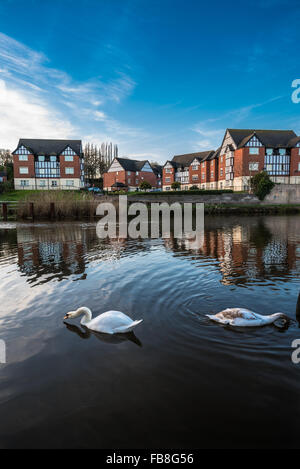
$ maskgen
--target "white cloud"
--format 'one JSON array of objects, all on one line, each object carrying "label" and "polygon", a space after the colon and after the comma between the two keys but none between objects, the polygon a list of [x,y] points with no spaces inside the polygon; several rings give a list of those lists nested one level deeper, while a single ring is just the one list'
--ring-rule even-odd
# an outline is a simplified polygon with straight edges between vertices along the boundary
[{"label": "white cloud", "polygon": [[4,80],[0,80],[0,103],[1,115],[0,138],[0,147],[14,149],[16,148],[19,138],[23,137],[28,138],[69,138],[75,134],[75,130],[69,121],[62,119],[54,110],[49,107],[49,104],[31,96],[27,97],[25,93],[7,86]]}]

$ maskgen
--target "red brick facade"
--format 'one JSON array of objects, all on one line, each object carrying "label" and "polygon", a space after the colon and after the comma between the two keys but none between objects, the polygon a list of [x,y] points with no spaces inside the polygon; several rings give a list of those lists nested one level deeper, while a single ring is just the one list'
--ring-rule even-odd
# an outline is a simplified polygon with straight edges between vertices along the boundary
[{"label": "red brick facade", "polygon": [[141,182],[146,181],[151,184],[152,188],[157,188],[162,186],[158,182],[162,180],[153,172],[147,171],[130,171],[123,169],[118,170],[114,171],[109,171],[103,174],[103,189],[108,190],[114,189],[111,187],[116,183],[121,183],[126,185],[128,189],[137,188],[140,186]]},{"label": "red brick facade", "polygon": [[[27,178],[35,178],[35,170],[34,159],[34,155],[30,154],[28,155],[28,159],[27,161],[19,160],[19,156],[17,155],[13,155],[14,176],[14,178],[18,178],[22,179]],[[20,173],[20,168],[24,168],[28,168],[28,173]]]}]

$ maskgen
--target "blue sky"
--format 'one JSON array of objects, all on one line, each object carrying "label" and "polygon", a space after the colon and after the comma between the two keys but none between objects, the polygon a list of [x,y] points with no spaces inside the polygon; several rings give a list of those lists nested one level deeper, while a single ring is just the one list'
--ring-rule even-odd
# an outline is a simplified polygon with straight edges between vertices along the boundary
[{"label": "blue sky", "polygon": [[271,0],[240,2],[206,2],[185,0],[0,0],[0,108],[1,112],[0,147],[14,149],[19,137],[44,138],[79,138],[96,143],[106,140],[119,144],[119,154],[162,162],[176,154],[192,152],[217,148],[227,127],[293,129],[300,135],[300,104],[294,104],[291,99],[291,82],[300,77],[299,57],[300,47],[300,1]]}]

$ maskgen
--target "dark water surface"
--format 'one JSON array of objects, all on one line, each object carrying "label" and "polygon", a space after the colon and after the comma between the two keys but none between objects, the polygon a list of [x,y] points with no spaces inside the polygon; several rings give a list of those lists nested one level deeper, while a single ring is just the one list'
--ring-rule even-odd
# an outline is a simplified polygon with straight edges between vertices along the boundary
[{"label": "dark water surface", "polygon": [[[94,224],[52,224],[18,225],[0,224],[0,338],[7,343],[7,364],[0,364],[0,447],[198,448],[267,448],[300,448],[298,429],[300,418],[300,366],[291,362],[291,342],[300,337],[300,331],[295,315],[299,284],[300,260],[300,216],[262,217],[206,217],[204,246],[200,249],[192,243],[169,240],[151,240],[103,242],[97,239]],[[95,315],[110,309],[121,310],[135,319],[144,318],[144,323],[136,329],[136,337],[113,338],[109,336],[89,334],[77,328],[79,321],[75,319],[69,329],[63,322],[64,313],[83,305],[90,307]],[[234,330],[209,322],[204,314],[235,306],[246,307],[265,314],[283,311],[293,320],[285,331],[272,326],[250,330]]]}]

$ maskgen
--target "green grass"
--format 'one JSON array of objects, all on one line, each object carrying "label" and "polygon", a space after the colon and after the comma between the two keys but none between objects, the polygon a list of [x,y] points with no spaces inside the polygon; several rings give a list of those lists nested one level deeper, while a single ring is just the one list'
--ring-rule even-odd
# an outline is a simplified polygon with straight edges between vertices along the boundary
[{"label": "green grass", "polygon": [[30,200],[31,198],[35,200],[40,194],[50,193],[53,194],[55,193],[60,195],[61,198],[63,198],[65,194],[69,194],[71,193],[76,200],[86,198],[86,193],[82,191],[61,191],[55,190],[57,191],[49,190],[50,191],[44,190],[14,190],[0,194],[0,201],[21,201]]}]

